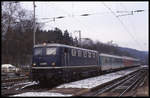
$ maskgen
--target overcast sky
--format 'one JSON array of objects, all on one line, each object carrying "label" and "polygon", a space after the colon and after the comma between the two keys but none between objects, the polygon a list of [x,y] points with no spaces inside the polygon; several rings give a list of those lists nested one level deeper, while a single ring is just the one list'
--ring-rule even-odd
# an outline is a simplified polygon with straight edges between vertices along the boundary
[{"label": "overcast sky", "polygon": [[[148,32],[148,20],[149,22],[148,13],[148,5],[149,7],[148,2],[80,2],[66,2],[68,1],[62,2],[42,2],[38,1],[40,2],[35,2],[36,6],[36,19],[37,17],[39,22],[46,22],[43,29],[53,29],[57,27],[64,31],[66,29],[70,32],[71,32],[73,37],[79,35],[76,33],[74,33],[74,31],[79,30],[81,31],[81,37],[84,38],[89,38],[95,41],[98,40],[105,43],[109,41],[113,40],[113,42],[119,45],[119,46],[131,48],[144,51],[148,51],[148,45],[149,41]],[[33,2],[22,2],[22,7],[29,10],[33,11]],[[59,19],[57,19],[54,23],[51,18],[56,17],[60,17],[58,16],[65,16],[65,18]],[[131,15],[131,11],[135,11],[138,10],[145,10],[141,12],[133,12],[133,15]],[[88,16],[80,16],[83,14],[92,14]],[[40,19],[42,18],[49,18],[51,19]],[[122,11],[119,14],[118,11]],[[115,17],[119,15],[121,15],[119,17]]]}]

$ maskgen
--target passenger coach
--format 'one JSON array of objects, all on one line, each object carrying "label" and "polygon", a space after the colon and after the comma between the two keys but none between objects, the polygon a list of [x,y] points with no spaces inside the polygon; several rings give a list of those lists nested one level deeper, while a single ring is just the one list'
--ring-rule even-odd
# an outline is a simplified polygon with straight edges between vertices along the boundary
[{"label": "passenger coach", "polygon": [[101,70],[104,72],[105,71],[110,71],[122,69],[126,68],[133,67],[140,65],[140,61],[137,59],[129,57],[123,56],[119,56],[107,54],[101,53],[100,55],[99,53],[99,58],[100,64],[99,65],[101,66]]},{"label": "passenger coach", "polygon": [[101,68],[102,71],[110,71],[115,69],[119,69],[124,67],[123,62],[123,58],[120,56],[113,55],[101,53],[99,56]]}]

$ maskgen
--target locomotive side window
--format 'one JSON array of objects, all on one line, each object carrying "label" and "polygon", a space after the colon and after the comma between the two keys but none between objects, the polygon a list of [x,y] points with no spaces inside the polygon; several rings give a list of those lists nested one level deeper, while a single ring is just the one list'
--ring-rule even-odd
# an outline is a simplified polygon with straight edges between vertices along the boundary
[{"label": "locomotive side window", "polygon": [[46,55],[56,55],[56,48],[46,48]]},{"label": "locomotive side window", "polygon": [[93,58],[95,58],[95,53],[93,53]]},{"label": "locomotive side window", "polygon": [[82,51],[80,50],[78,50],[78,56],[81,57],[82,55]]},{"label": "locomotive side window", "polygon": [[76,56],[76,50],[74,49],[71,50],[72,56]]},{"label": "locomotive side window", "polygon": [[88,52],[88,57],[91,58],[91,52]]},{"label": "locomotive side window", "polygon": [[87,55],[87,52],[85,51],[83,51],[83,55],[86,59]]},{"label": "locomotive side window", "polygon": [[69,52],[69,49],[68,48],[64,48],[64,52],[67,53]]}]

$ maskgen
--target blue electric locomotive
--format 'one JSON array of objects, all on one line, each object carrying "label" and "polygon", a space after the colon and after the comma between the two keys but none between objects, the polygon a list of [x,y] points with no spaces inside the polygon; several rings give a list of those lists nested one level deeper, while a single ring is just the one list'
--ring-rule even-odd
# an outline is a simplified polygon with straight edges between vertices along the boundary
[{"label": "blue electric locomotive", "polygon": [[78,79],[87,77],[91,75],[95,75],[99,73],[100,73],[101,70],[99,65],[98,58],[99,55],[97,51],[86,49],[76,47],[60,44],[39,44],[41,45],[36,45],[34,46],[34,50],[32,64],[32,76],[33,80],[39,81],[42,83],[49,80],[52,81],[52,80],[57,81],[64,81],[66,82],[72,80],[76,80]]}]

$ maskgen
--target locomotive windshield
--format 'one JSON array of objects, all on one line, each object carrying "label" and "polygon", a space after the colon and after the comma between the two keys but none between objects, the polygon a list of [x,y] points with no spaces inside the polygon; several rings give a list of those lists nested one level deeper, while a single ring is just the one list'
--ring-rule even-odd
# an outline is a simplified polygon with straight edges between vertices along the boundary
[{"label": "locomotive windshield", "polygon": [[46,48],[46,55],[56,55],[56,48]]},{"label": "locomotive windshield", "polygon": [[35,48],[34,51],[34,55],[36,56],[49,55],[56,55],[56,50],[58,50],[54,47],[48,47],[46,48],[42,47],[37,47],[39,48]]}]

